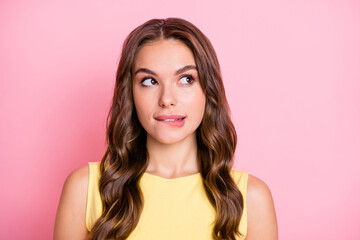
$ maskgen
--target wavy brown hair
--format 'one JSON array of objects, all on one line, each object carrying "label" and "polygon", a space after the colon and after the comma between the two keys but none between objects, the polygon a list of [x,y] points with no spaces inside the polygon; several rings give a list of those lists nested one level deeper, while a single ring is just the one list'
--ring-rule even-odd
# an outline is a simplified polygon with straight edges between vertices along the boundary
[{"label": "wavy brown hair", "polygon": [[90,239],[126,239],[135,228],[138,223],[143,207],[144,200],[139,185],[139,180],[146,169],[148,164],[148,153],[146,147],[146,132],[139,122],[134,105],[132,93],[132,78],[131,74],[135,56],[140,47],[147,42],[163,39],[177,39],[187,45],[191,50],[194,56],[199,76],[200,83],[206,97],[206,104],[202,122],[196,131],[198,164],[208,199],[216,210],[216,216],[213,231],[213,239],[236,239],[239,234],[239,225],[243,210],[244,200],[242,195],[232,178],[230,173],[233,163],[233,158],[237,142],[237,137],[235,129],[230,117],[230,110],[227,102],[219,65],[216,54],[208,38],[196,27],[188,21],[177,18],[169,18],[165,19],[152,19],[136,28],[129,34],[124,43],[117,73],[112,104],[107,120],[107,149],[100,166],[101,175],[100,182],[100,191],[103,207],[103,213],[90,232]]}]

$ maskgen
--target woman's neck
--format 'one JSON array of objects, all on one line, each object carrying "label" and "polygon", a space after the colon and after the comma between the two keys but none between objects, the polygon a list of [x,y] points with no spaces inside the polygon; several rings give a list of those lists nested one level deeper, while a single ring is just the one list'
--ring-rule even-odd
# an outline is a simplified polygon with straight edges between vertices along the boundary
[{"label": "woman's neck", "polygon": [[146,172],[166,178],[173,178],[185,176],[194,174],[199,172],[198,164],[197,159],[197,148],[196,137],[195,133],[178,143],[170,144],[165,144],[157,141],[148,134],[147,139],[147,148],[149,155],[149,163]]}]

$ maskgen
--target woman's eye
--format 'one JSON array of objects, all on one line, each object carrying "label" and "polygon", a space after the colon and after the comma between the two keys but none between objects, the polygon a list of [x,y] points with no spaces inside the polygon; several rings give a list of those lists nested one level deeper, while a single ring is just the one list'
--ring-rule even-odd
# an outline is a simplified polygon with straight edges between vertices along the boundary
[{"label": "woman's eye", "polygon": [[182,84],[192,84],[194,80],[193,76],[189,75],[185,75],[187,76],[183,76],[180,80]]},{"label": "woman's eye", "polygon": [[144,85],[147,86],[151,86],[155,84],[156,84],[156,80],[152,78],[145,78],[140,82]]}]

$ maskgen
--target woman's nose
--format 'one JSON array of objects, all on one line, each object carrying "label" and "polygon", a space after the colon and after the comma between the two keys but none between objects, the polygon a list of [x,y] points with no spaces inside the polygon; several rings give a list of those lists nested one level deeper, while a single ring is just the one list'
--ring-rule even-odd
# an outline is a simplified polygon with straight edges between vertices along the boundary
[{"label": "woman's nose", "polygon": [[169,84],[167,85],[163,85],[163,86],[160,93],[159,101],[159,105],[162,107],[167,107],[176,105],[176,93],[174,87]]}]

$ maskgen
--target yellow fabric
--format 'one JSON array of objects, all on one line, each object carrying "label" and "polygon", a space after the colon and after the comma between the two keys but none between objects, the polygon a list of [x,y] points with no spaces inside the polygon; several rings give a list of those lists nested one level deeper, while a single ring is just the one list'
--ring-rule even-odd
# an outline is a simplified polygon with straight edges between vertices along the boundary
[{"label": "yellow fabric", "polygon": [[[171,179],[164,178],[150,174],[144,173],[140,180],[139,184],[144,197],[144,207],[139,222],[134,230],[128,238],[130,240],[143,240],[147,239],[166,240],[195,239],[193,240],[212,239],[213,222],[215,218],[215,210],[209,201],[204,190],[200,173],[188,176]],[[100,162],[89,162],[89,183],[87,200],[86,219],[86,226],[89,232],[101,214],[102,210],[101,198],[99,192]],[[246,237],[247,227],[246,193],[248,177],[248,173],[233,169],[231,173],[244,198],[244,209],[239,228],[242,237],[238,240],[242,240]]]}]

